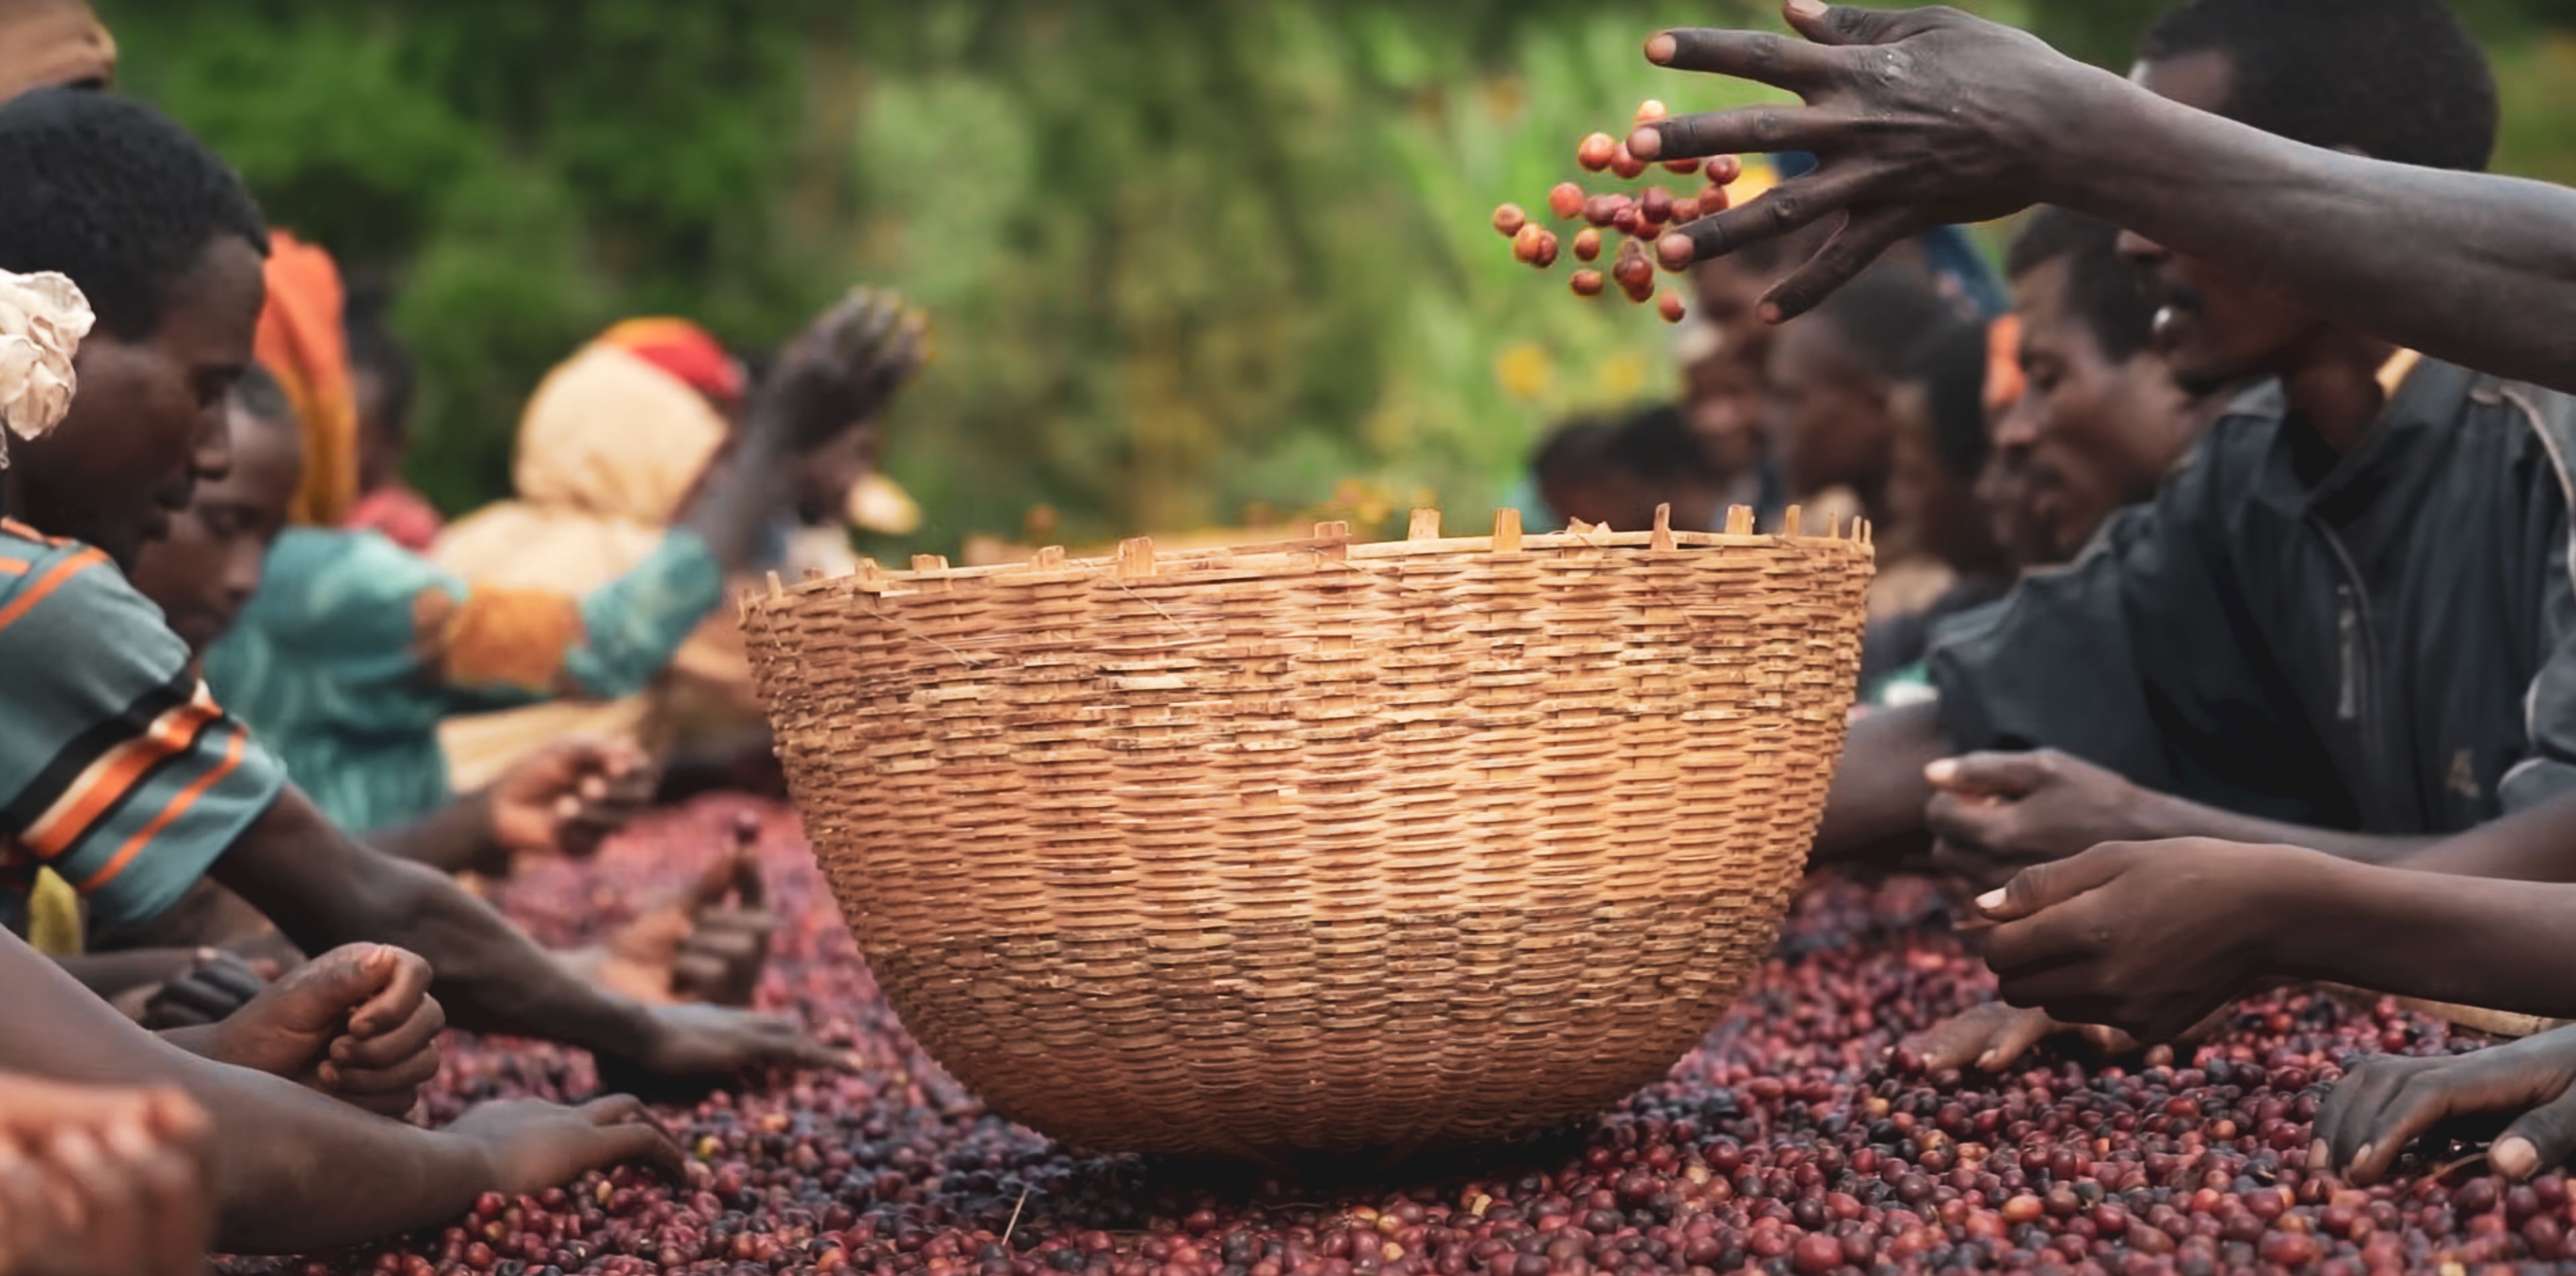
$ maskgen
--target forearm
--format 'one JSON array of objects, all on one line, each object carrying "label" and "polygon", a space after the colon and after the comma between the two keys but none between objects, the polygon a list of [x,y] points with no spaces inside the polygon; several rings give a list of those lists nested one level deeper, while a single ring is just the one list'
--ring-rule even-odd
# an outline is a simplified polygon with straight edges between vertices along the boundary
[{"label": "forearm", "polygon": [[2531,882],[2576,883],[2576,798],[2565,798],[2525,810],[2427,847],[2399,862],[2396,866],[2415,871]]},{"label": "forearm", "polygon": [[217,865],[225,883],[247,898],[308,952],[323,952],[347,943],[372,942],[401,946],[427,959],[439,977],[434,989],[457,1027],[544,1038],[615,1057],[633,1057],[645,1046],[651,1020],[641,1006],[602,993],[571,975],[500,914],[433,869],[373,852],[347,839],[298,793],[292,792]]},{"label": "forearm", "polygon": [[2563,335],[2576,329],[2576,192],[2543,183],[2383,163],[2299,144],[2175,104],[2102,73],[2071,94],[2081,104],[2046,163],[2042,186],[2051,201],[2102,217],[2174,249],[2266,281],[2318,312],[2336,314],[2382,340],[2499,375],[2576,391],[2576,349]]},{"label": "forearm", "polygon": [[1923,815],[1933,790],[1925,777],[1926,766],[1951,752],[1939,729],[1937,705],[1926,704],[1885,711],[1854,724],[1832,785],[1810,861],[1818,865],[1859,860],[1890,861],[1922,851],[1928,844]]},{"label": "forearm", "polygon": [[508,855],[495,840],[488,792],[478,792],[455,800],[419,821],[367,835],[369,843],[386,854],[452,874],[467,872],[501,873],[509,867]]},{"label": "forearm", "polygon": [[2348,984],[2371,991],[2552,1018],[2576,1018],[2576,969],[2565,960],[2569,928],[2576,923],[2576,888],[2425,873],[2320,858],[2285,886],[2281,924],[2271,926],[2267,970],[2283,977]]},{"label": "forearm", "polygon": [[197,955],[194,950],[153,948],[58,958],[54,959],[65,972],[97,997],[111,998],[144,986],[167,981],[191,967]]},{"label": "forearm", "polygon": [[217,1123],[218,1248],[241,1253],[309,1252],[415,1230],[460,1215],[494,1180],[493,1172],[480,1151],[464,1141],[373,1116],[282,1079],[201,1060],[135,1027],[41,959],[12,943],[0,958],[0,977],[11,992],[0,1012],[0,1067],[37,1076],[91,1084],[170,1085],[186,1091]]},{"label": "forearm", "polygon": [[2322,829],[2277,822],[2226,811],[2168,795],[2151,795],[2141,815],[2141,827],[2135,840],[2159,841],[2186,838],[2209,838],[2246,844],[2299,846],[2363,864],[2383,866],[2398,863],[2438,843],[2439,839],[2419,836],[2386,836]]},{"label": "forearm", "polygon": [[[741,445],[716,462],[717,470],[677,523],[704,539],[728,578],[764,567],[759,560],[774,516],[788,504],[793,485],[793,453],[776,439],[780,431],[755,418],[741,431]],[[756,402],[753,411],[757,414],[772,410]]]}]

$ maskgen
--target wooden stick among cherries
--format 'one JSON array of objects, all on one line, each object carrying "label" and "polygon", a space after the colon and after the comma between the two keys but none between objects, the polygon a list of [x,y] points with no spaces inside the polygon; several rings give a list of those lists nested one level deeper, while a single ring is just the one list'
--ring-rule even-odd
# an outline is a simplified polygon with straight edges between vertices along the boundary
[{"label": "wooden stick among cherries", "polygon": [[[1612,260],[1607,272],[1590,268],[1576,270],[1569,283],[1577,297],[1597,298],[1614,285],[1635,305],[1654,300],[1665,321],[1678,324],[1688,313],[1679,293],[1666,288],[1658,298],[1650,244],[1666,230],[1724,210],[1730,205],[1726,187],[1741,174],[1740,162],[1730,156],[1712,160],[1684,159],[1663,163],[1666,171],[1687,177],[1704,175],[1709,184],[1696,194],[1677,195],[1660,184],[1632,193],[1592,193],[1573,180],[1558,184],[1548,194],[1547,209],[1559,222],[1588,222],[1573,238],[1572,253],[1582,263],[1595,263],[1608,251]],[[1542,271],[1555,266],[1562,251],[1558,235],[1533,219],[1517,204],[1506,203],[1494,210],[1493,228],[1512,242],[1515,258]],[[1587,173],[1611,172],[1622,181],[1635,182],[1652,167],[1606,133],[1594,132],[1580,141],[1575,158]],[[1641,125],[1667,117],[1665,104],[1650,99],[1639,106],[1634,121]]]}]

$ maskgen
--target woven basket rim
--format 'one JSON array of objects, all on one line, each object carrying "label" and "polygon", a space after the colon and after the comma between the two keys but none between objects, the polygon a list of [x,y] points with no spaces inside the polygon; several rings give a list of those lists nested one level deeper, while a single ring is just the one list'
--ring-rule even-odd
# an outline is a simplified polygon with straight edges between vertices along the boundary
[{"label": "woven basket rim", "polygon": [[839,575],[812,573],[792,587],[770,572],[766,591],[747,591],[742,601],[745,614],[807,594],[851,589],[882,594],[909,592],[916,587],[970,583],[1007,583],[1041,577],[1108,575],[1124,580],[1183,575],[1201,569],[1252,570],[1309,566],[1319,561],[1388,560],[1444,556],[1622,549],[1656,552],[1795,544],[1874,546],[1874,526],[1867,520],[1834,518],[1820,535],[1806,531],[1801,506],[1788,506],[1777,533],[1755,533],[1751,508],[1732,506],[1723,532],[1676,531],[1670,527],[1670,505],[1659,507],[1653,529],[1626,533],[1577,521],[1565,532],[1524,535],[1519,510],[1498,510],[1491,534],[1468,537],[1442,537],[1440,510],[1416,509],[1405,540],[1355,541],[1346,522],[1317,523],[1309,539],[1172,552],[1158,551],[1149,536],[1123,540],[1115,557],[1071,558],[1062,546],[1042,548],[1027,562],[952,568],[943,556],[917,555],[910,570],[888,570],[873,559],[863,559],[855,572]]}]

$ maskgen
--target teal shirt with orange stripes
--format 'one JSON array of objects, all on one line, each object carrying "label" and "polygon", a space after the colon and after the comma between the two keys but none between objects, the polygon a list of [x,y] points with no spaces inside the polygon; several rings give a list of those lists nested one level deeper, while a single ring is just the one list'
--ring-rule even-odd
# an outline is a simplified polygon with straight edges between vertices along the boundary
[{"label": "teal shirt with orange stripes", "polygon": [[146,921],[171,907],[279,796],[286,773],[213,699],[159,609],[137,592],[103,553],[75,543],[46,538],[20,524],[0,522],[0,924],[21,929],[37,868],[49,867],[79,890],[102,921]]}]

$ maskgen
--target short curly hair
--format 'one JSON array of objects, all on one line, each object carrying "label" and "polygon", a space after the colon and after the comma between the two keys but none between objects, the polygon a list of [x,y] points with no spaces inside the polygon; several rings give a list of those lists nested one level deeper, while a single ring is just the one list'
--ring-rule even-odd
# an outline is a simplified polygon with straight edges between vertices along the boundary
[{"label": "short curly hair", "polygon": [[2140,61],[2153,62],[2209,51],[2228,58],[2234,73],[2230,97],[2220,114],[2270,133],[2319,147],[2348,148],[2375,159],[2459,171],[2484,171],[2491,159],[2499,132],[2499,93],[2486,54],[2445,0],[2196,0],[2161,17],[2139,46]]},{"label": "short curly hair", "polygon": [[198,264],[209,246],[227,236],[238,236],[265,254],[269,243],[264,219],[237,175],[179,125],[142,103],[94,90],[63,88],[35,91],[0,105],[0,268],[19,273],[54,271],[68,275],[87,296],[105,330],[127,341],[147,340],[158,330],[169,286]]}]

